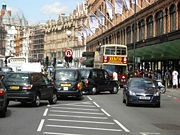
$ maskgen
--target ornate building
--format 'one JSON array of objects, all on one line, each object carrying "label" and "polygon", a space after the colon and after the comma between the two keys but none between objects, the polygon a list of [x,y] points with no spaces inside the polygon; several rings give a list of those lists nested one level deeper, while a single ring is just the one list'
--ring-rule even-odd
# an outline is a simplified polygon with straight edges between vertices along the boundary
[{"label": "ornate building", "polygon": [[[128,57],[129,63],[131,62],[134,54],[133,45],[133,41],[134,35],[135,37],[135,56],[140,58],[141,62],[138,66],[142,68],[147,68],[151,70],[158,70],[164,72],[167,67],[171,70],[175,67],[180,69],[180,53],[179,55],[180,47],[180,20],[180,0],[138,0],[138,4],[136,7],[136,20],[135,35],[134,34],[134,4],[132,4],[130,0],[130,8],[128,11],[125,7],[123,3],[123,14],[115,14],[113,7],[113,11],[114,17],[111,21],[111,23],[106,19],[105,23],[106,27],[103,27],[103,31],[100,31],[101,28],[96,30],[96,36],[89,37],[87,43],[87,51],[91,52],[95,51],[98,46],[102,44],[110,44],[115,43],[120,44],[124,44],[128,46]],[[110,20],[109,16],[106,9],[105,0],[94,1],[96,0],[89,0],[88,7],[88,13],[90,14],[92,10],[97,16],[96,8],[99,8],[107,17]],[[109,0],[114,6],[115,0]]]}]

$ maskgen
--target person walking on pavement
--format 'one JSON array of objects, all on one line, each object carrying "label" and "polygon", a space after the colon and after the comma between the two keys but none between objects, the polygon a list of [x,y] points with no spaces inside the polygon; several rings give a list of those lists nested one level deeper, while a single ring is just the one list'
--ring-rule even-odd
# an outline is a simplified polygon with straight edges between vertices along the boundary
[{"label": "person walking on pavement", "polygon": [[118,75],[115,69],[113,72],[113,80],[118,81]]},{"label": "person walking on pavement", "polygon": [[174,68],[174,71],[172,73],[172,83],[173,83],[172,88],[172,90],[174,85],[175,85],[177,90],[178,86],[178,73]]},{"label": "person walking on pavement", "polygon": [[166,89],[168,86],[169,88],[171,76],[169,70],[167,69],[165,73],[164,79],[165,81],[165,85]]},{"label": "person walking on pavement", "polygon": [[143,74],[143,78],[148,78],[148,72],[147,68],[146,68]]}]

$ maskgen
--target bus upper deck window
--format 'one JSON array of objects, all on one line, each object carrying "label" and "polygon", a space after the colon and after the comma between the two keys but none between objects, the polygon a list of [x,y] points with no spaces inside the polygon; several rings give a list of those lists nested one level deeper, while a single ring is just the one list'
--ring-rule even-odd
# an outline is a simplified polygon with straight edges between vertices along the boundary
[{"label": "bus upper deck window", "polygon": [[124,49],[126,48],[122,49],[122,55],[126,55],[126,49]]},{"label": "bus upper deck window", "polygon": [[105,54],[108,55],[115,55],[115,47],[106,47],[106,51]]},{"label": "bus upper deck window", "polygon": [[121,55],[121,51],[120,47],[117,47],[117,55]]}]

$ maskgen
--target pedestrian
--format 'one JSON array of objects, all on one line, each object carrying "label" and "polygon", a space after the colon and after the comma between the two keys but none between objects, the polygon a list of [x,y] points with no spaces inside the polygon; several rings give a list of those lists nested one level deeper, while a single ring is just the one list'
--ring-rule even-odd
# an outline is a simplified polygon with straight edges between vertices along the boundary
[{"label": "pedestrian", "polygon": [[169,70],[167,69],[164,76],[165,86],[166,88],[169,87],[170,83],[171,76]]},{"label": "pedestrian", "polygon": [[113,75],[113,79],[114,81],[118,81],[118,75],[115,69],[114,68]]},{"label": "pedestrian", "polygon": [[176,90],[178,87],[178,73],[174,68],[174,71],[172,73],[172,83],[173,83],[172,88],[173,90],[173,86],[176,86]]},{"label": "pedestrian", "polygon": [[147,68],[146,68],[143,74],[143,78],[148,78],[148,72]]}]

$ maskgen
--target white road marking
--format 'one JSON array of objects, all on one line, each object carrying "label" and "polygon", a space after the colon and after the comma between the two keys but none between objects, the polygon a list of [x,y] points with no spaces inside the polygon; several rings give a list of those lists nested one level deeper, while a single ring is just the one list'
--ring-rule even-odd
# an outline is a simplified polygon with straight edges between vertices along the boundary
[{"label": "white road marking", "polygon": [[100,110],[107,115],[108,117],[112,116],[108,113],[103,109]]},{"label": "white road marking", "polygon": [[74,103],[62,104],[49,105],[46,106],[51,107],[53,107],[65,105],[73,105],[86,104],[93,104],[88,101],[86,102],[82,102]]},{"label": "white road marking", "polygon": [[130,132],[130,130],[129,130],[123,125],[118,121],[116,120],[113,121],[118,124],[125,132]]},{"label": "white road marking", "polygon": [[112,131],[119,132],[123,130],[115,129],[99,128],[87,127],[80,127],[74,126],[70,126],[56,125],[47,125],[45,126],[52,127],[57,127],[68,128],[81,129],[86,129],[95,130],[108,131]]},{"label": "white road marking", "polygon": [[72,104],[67,104],[64,106],[76,106],[85,107],[94,108],[96,106],[88,105],[84,105]]},{"label": "white road marking", "polygon": [[64,133],[60,133],[48,132],[44,132],[43,134],[56,135],[83,135],[81,134],[74,134]]},{"label": "white road marking", "polygon": [[172,97],[173,96],[167,95],[168,97]]},{"label": "white road marking", "polygon": [[144,132],[140,132],[141,135],[159,135],[161,133],[156,133]]},{"label": "white road marking", "polygon": [[48,111],[48,109],[45,109],[43,116],[46,116]]},{"label": "white road marking", "polygon": [[82,118],[86,118],[99,119],[109,119],[106,117],[99,117],[85,116],[81,116],[67,115],[60,115],[54,114],[50,114],[47,116],[51,116],[64,117],[69,117]]},{"label": "white road marking", "polygon": [[90,101],[92,101],[92,98],[88,96],[87,96]]},{"label": "white road marking", "polygon": [[98,113],[84,112],[79,112],[75,111],[77,112],[72,111],[68,111],[56,110],[50,110],[50,112],[62,112],[69,113],[82,114],[90,114],[101,115],[105,115],[102,113]]},{"label": "white road marking", "polygon": [[38,127],[37,132],[40,132],[42,129],[45,119],[42,119],[40,122],[39,126]]},{"label": "white road marking", "polygon": [[109,122],[105,122],[91,121],[84,121],[72,120],[58,119],[47,119],[50,121],[62,121],[69,122],[73,123],[71,122],[78,123],[90,123],[101,124],[112,125],[116,123]]},{"label": "white road marking", "polygon": [[99,108],[100,106],[95,102],[93,102],[95,106]]},{"label": "white road marking", "polygon": [[51,107],[57,109],[62,109],[75,110],[81,110],[94,111],[100,111],[97,109],[90,109],[86,108],[88,109],[84,108],[75,108],[63,107]]}]

